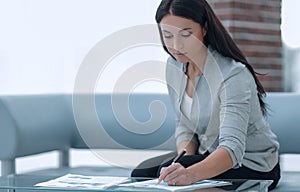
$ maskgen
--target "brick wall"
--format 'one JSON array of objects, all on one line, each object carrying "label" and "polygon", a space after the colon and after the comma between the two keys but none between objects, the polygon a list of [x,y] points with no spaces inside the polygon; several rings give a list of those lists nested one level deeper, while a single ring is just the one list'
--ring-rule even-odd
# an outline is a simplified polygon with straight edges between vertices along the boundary
[{"label": "brick wall", "polygon": [[267,75],[257,77],[261,80],[261,81],[266,91],[283,91],[282,51],[281,34],[280,24],[281,26],[281,0],[208,0],[213,8],[216,14],[230,33],[237,44],[245,54],[249,62],[258,73],[262,73]]}]

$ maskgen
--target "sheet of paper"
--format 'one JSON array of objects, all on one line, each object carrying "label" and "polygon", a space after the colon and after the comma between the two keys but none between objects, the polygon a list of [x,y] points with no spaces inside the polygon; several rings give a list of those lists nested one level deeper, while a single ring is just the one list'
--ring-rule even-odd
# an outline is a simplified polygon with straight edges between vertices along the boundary
[{"label": "sheet of paper", "polygon": [[129,180],[127,177],[121,177],[101,176],[89,176],[72,174],[68,174],[63,176],[49,181],[36,184],[35,186],[43,187],[56,188],[63,188],[84,189],[105,189],[109,187],[118,185],[119,184]]},{"label": "sheet of paper", "polygon": [[169,191],[184,191],[197,189],[206,188],[218,187],[220,186],[231,185],[231,183],[229,182],[224,181],[206,180],[200,181],[190,185],[184,186],[169,186],[167,183],[163,182],[159,183],[161,184],[157,184],[158,180],[159,179],[152,179],[154,180],[150,180],[144,181],[131,183],[125,184],[120,184],[119,186],[135,187],[142,188],[152,188],[161,189]]}]

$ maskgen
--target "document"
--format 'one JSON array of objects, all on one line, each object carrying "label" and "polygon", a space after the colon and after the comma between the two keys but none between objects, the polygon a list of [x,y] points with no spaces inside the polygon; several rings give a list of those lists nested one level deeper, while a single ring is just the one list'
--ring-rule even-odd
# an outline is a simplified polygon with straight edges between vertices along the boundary
[{"label": "document", "polygon": [[158,179],[153,179],[151,180],[143,181],[139,182],[135,182],[126,184],[120,184],[119,186],[129,187],[146,188],[151,188],[164,190],[169,191],[183,191],[207,188],[219,187],[222,186],[231,185],[231,183],[226,181],[207,180],[203,180],[190,185],[182,186],[169,186],[167,183],[163,182],[159,183],[161,184],[156,184],[158,183]]},{"label": "document", "polygon": [[200,181],[190,185],[184,186],[170,186],[166,183],[162,181],[158,185],[158,179],[154,179],[138,182],[131,182],[130,183],[131,179],[127,177],[102,176],[90,176],[71,174],[66,175],[62,176],[55,179],[40,183],[39,183],[34,186],[48,188],[53,188],[73,190],[104,190],[111,187],[116,187],[121,190],[123,189],[125,190],[130,188],[131,190],[134,189],[140,190],[148,189],[152,191],[155,189],[159,190],[158,189],[166,191],[184,191],[205,188],[219,187],[220,186],[231,185],[231,183],[226,181],[206,180]]},{"label": "document", "polygon": [[121,183],[125,182],[129,180],[130,179],[126,177],[122,177],[102,176],[89,176],[72,174],[68,174],[49,181],[36,184],[35,186],[41,187],[56,188],[63,188],[82,189],[103,190],[113,186],[116,186]]}]

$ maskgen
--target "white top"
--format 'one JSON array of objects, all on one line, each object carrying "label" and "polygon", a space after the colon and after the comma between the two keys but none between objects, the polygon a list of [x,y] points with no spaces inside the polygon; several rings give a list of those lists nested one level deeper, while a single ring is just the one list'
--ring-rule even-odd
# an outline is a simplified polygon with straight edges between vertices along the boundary
[{"label": "white top", "polygon": [[188,118],[191,119],[191,114],[192,102],[192,98],[188,95],[186,91],[185,90],[183,97],[183,99],[181,105],[181,110],[184,115]]}]

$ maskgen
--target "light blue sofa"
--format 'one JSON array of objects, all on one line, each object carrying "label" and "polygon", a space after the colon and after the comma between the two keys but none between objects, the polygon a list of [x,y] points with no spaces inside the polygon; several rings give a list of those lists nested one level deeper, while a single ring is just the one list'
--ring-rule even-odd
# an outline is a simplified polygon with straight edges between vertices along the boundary
[{"label": "light blue sofa", "polygon": [[[102,94],[90,95],[80,94],[73,96],[69,94],[27,95],[0,95],[0,159],[2,163],[2,175],[15,174],[15,162],[16,158],[57,150],[60,150],[60,165],[57,169],[41,170],[37,174],[50,174],[59,173],[64,174],[68,172],[77,173],[129,176],[131,170],[126,168],[114,167],[69,168],[69,152],[70,148],[85,149],[90,148],[109,149],[130,149],[175,150],[174,131],[175,127],[174,116],[168,95],[164,94],[152,94],[148,93],[140,94],[135,93],[129,96],[125,94]],[[295,154],[300,154],[300,94],[290,93],[268,93],[266,100],[270,108],[270,115],[267,119],[273,130],[278,136],[281,145],[280,154],[288,153]],[[282,172],[282,178],[275,191],[300,191],[300,172]],[[151,131],[139,128],[148,127]]]}]

